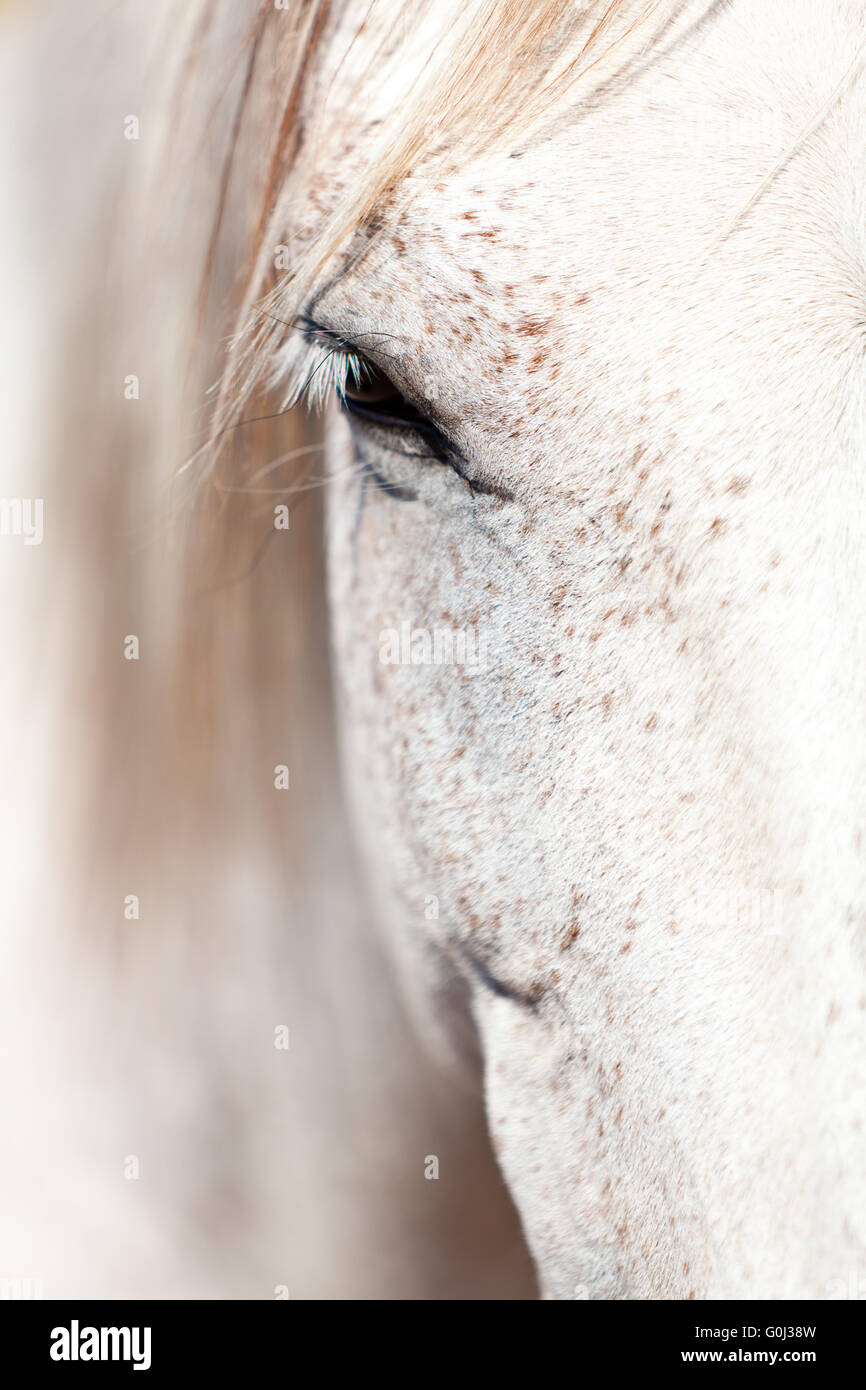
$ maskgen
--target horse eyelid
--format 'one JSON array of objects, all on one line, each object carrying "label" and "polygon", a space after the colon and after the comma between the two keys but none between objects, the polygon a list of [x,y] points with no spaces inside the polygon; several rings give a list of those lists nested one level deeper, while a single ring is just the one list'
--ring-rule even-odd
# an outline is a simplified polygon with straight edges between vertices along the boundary
[{"label": "horse eyelid", "polygon": [[[376,412],[347,397],[340,391],[339,396],[341,409],[347,414],[405,433],[413,433],[431,442],[437,451],[434,455],[439,462],[446,463],[469,484],[461,466],[462,455],[445,433],[431,420],[413,406],[418,418],[414,420],[404,420]],[[328,342],[334,352],[361,357],[365,354],[363,339],[374,340],[378,357],[395,356],[382,351],[381,340],[398,336],[374,329],[364,333],[343,334],[318,322],[308,313],[303,313],[296,321],[296,326],[307,335]],[[412,405],[395,385],[393,395]],[[377,364],[371,362],[371,367],[375,369]]]}]

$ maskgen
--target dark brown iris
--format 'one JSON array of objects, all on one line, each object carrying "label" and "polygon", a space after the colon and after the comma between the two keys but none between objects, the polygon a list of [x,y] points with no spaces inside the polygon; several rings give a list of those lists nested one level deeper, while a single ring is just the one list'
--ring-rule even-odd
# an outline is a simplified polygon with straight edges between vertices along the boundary
[{"label": "dark brown iris", "polygon": [[392,401],[398,404],[403,398],[385,373],[370,363],[363,363],[359,379],[350,374],[345,387],[345,398],[351,402],[370,406]]}]

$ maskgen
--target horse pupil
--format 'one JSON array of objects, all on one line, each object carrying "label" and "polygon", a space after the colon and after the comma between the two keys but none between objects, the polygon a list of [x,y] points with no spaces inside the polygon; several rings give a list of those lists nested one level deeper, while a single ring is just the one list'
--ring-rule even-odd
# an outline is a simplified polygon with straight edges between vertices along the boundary
[{"label": "horse pupil", "polygon": [[347,398],[366,404],[377,403],[392,399],[399,395],[393,384],[384,373],[377,368],[369,364],[365,364],[365,376],[363,381],[359,382],[350,378],[346,383],[345,394]]}]

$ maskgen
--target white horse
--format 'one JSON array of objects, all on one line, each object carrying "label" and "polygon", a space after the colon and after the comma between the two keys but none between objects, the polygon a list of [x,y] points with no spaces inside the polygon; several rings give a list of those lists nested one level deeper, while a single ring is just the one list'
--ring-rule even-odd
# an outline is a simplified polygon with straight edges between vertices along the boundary
[{"label": "white horse", "polygon": [[[66,142],[31,115],[32,142],[71,250],[55,268],[41,203],[37,306],[54,316],[74,276],[79,290],[44,374],[87,344],[52,401],[54,465],[15,493],[45,495],[46,560],[20,602],[43,626],[34,743],[14,751],[49,768],[16,813],[24,922],[7,1016],[22,1039],[7,1083],[21,1139],[13,1179],[22,1219],[4,1264],[60,1289],[423,1297],[533,1296],[524,1245],[479,1130],[479,1046],[488,1130],[543,1296],[554,1298],[828,1298],[866,1287],[866,963],[864,957],[866,298],[866,16],[856,0],[464,1],[309,0],[195,6],[182,36],[168,8],[138,1],[96,63],[104,81]],[[330,749],[317,541],[323,495],[336,708],[350,835]],[[181,472],[173,502],[183,540],[169,545],[162,488],[190,453],[205,386],[219,379],[206,445]],[[71,39],[52,19],[33,19],[16,43],[59,72]],[[327,404],[323,475],[319,444],[287,410],[303,397]],[[30,845],[66,866],[40,898]],[[59,143],[89,153],[96,172],[83,192]],[[348,875],[357,849],[379,933],[365,929],[364,891]],[[55,784],[47,731],[68,751],[62,788]],[[51,1223],[35,1219],[47,1181],[61,1193]],[[86,1246],[74,1204],[91,1194]],[[82,1255],[64,1266],[55,1231]],[[5,559],[20,580],[29,553]]]}]

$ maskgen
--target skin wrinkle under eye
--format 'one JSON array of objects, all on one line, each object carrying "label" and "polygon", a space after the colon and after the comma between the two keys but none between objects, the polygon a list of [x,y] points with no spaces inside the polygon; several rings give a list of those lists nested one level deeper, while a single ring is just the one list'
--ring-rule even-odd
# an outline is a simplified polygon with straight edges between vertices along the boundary
[{"label": "skin wrinkle under eye", "polygon": [[469,970],[473,978],[481,984],[487,991],[500,998],[507,999],[532,1013],[537,1013],[545,988],[540,984],[533,984],[529,990],[522,990],[505,982],[492,972],[489,967],[463,942],[457,944],[456,950],[460,960]]}]

